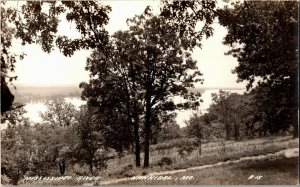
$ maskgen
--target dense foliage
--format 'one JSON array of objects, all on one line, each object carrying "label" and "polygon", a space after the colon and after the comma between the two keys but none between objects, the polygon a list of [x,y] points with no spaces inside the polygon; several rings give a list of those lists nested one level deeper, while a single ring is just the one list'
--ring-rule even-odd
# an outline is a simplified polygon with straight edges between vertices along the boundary
[{"label": "dense foliage", "polygon": [[2,119],[2,124],[7,124],[7,128],[1,132],[1,142],[2,146],[1,151],[2,156],[1,169],[2,175],[6,175],[10,179],[12,184],[17,184],[19,180],[27,176],[35,176],[64,175],[67,173],[73,172],[75,164],[88,167],[91,174],[93,174],[95,168],[100,171],[106,168],[106,157],[99,125],[102,124],[93,120],[92,116],[84,105],[78,110],[71,104],[59,99],[55,98],[47,102],[47,111],[41,114],[42,119],[41,123],[32,124],[24,115],[25,112],[23,108],[11,111]]},{"label": "dense foliage", "polygon": [[239,63],[233,72],[238,74],[238,81],[248,81],[247,89],[253,88],[255,80],[258,85],[254,87],[252,93],[256,95],[254,101],[257,109],[261,111],[257,114],[268,130],[272,133],[278,132],[281,129],[286,129],[292,124],[294,127],[294,136],[298,136],[297,114],[298,96],[297,92],[298,64],[298,58],[299,46],[297,45],[298,39],[298,11],[299,5],[297,1],[246,1],[242,3],[237,1],[232,8],[226,8],[218,10],[218,16],[220,23],[228,29],[228,33],[224,39],[224,44],[229,45],[231,48],[227,54],[236,57]]}]

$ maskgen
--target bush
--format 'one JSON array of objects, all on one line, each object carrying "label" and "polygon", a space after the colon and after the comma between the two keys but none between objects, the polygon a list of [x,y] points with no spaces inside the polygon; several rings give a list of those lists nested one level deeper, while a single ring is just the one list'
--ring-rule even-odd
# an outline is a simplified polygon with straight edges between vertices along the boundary
[{"label": "bush", "polygon": [[171,165],[172,163],[172,159],[169,157],[164,157],[156,164],[159,165],[161,167],[164,165]]},{"label": "bush", "polygon": [[128,165],[121,170],[118,174],[119,176],[126,177],[133,177],[135,175],[133,171],[133,165],[130,164]]},{"label": "bush", "polygon": [[194,148],[195,149],[197,148],[191,145],[187,145],[189,146],[180,146],[177,151],[181,158],[182,157],[189,155],[193,152]]},{"label": "bush", "polygon": [[9,185],[10,181],[10,179],[5,175],[1,175],[1,184],[4,185]]}]

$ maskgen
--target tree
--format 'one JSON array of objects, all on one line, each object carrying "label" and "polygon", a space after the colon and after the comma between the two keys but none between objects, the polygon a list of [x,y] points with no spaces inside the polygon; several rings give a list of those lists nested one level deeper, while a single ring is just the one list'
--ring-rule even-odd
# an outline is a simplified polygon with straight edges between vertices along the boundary
[{"label": "tree", "polygon": [[240,134],[242,119],[241,114],[242,116],[242,113],[245,109],[244,99],[245,101],[244,95],[242,95],[235,93],[231,93],[228,97],[227,99],[230,106],[231,120],[234,130],[234,136],[235,140],[237,140],[239,139],[241,135]]},{"label": "tree", "polygon": [[34,131],[33,132],[33,139],[35,143],[34,146],[35,148],[33,160],[33,166],[31,170],[32,174],[30,175],[34,175],[46,176],[52,174],[53,169],[60,172],[59,174],[63,175],[66,169],[66,162],[68,162],[70,157],[67,154],[71,152],[72,145],[67,143],[72,138],[74,138],[69,135],[75,133],[68,133],[66,128],[54,124],[46,123],[38,123],[33,126]]},{"label": "tree", "polygon": [[[201,42],[204,36],[207,38],[213,35],[213,29],[211,26],[216,16],[216,6],[217,2],[215,0],[207,1],[200,0],[190,1],[174,1],[162,0],[162,6],[160,16],[164,17],[175,29],[181,37],[183,36],[187,38],[189,42],[185,42],[185,47],[189,48],[189,49],[193,50],[196,46],[201,48],[202,46]],[[200,24],[201,22],[201,27],[196,27]]]},{"label": "tree", "polygon": [[[267,133],[267,131],[271,134],[277,133],[280,130],[286,130],[292,125],[294,128],[294,132],[293,134],[296,138],[298,133],[297,128],[297,119],[298,115],[294,108],[289,108],[290,104],[295,101],[290,101],[290,98],[286,98],[286,93],[283,93],[283,84],[279,90],[278,86],[275,90],[274,86],[273,88],[263,86],[259,86],[253,89],[251,93],[253,96],[253,101],[252,105],[257,109],[264,109],[260,110],[254,112],[256,119],[254,120],[260,124],[259,130],[265,134]],[[274,90],[277,93],[273,93]]]},{"label": "tree", "polygon": [[[90,84],[85,84],[83,94],[86,98],[90,97],[90,101],[98,101],[98,106],[111,106],[110,112],[115,111],[127,113],[127,120],[129,123],[138,122],[139,118],[143,115],[145,138],[144,136],[145,143],[144,147],[145,153],[144,167],[149,167],[149,148],[151,128],[151,116],[154,116],[152,111],[171,111],[177,108],[188,108],[195,107],[199,105],[198,99],[200,94],[189,93],[186,87],[192,87],[194,82],[201,81],[199,78],[200,74],[196,67],[196,62],[190,58],[191,54],[184,49],[183,43],[189,43],[188,38],[180,37],[175,31],[162,17],[153,16],[148,7],[144,14],[128,20],[129,31],[119,32],[113,35],[111,44],[109,57],[97,51],[98,54],[93,56],[94,60],[88,60],[87,67],[91,72],[91,76],[96,78],[90,80]],[[184,96],[188,102],[176,106],[170,98],[177,95]],[[102,92],[95,91],[102,87]],[[139,127],[134,130],[139,131]]]},{"label": "tree", "polygon": [[198,150],[200,155],[201,155],[202,147],[202,141],[204,138],[204,134],[208,135],[210,133],[208,132],[204,132],[204,128],[208,128],[204,126],[208,125],[206,124],[205,124],[202,117],[196,114],[194,114],[189,120],[187,123],[187,133],[188,137],[195,137],[197,142],[197,144],[196,146],[200,148]]},{"label": "tree", "polygon": [[14,72],[16,60],[18,58],[23,59],[25,54],[16,54],[11,51],[12,43],[14,38],[22,40],[22,44],[31,43],[36,42],[40,44],[45,52],[50,52],[52,47],[53,38],[57,31],[58,22],[57,15],[62,12],[61,7],[56,7],[54,2],[50,2],[49,10],[48,14],[42,12],[41,5],[42,7],[43,2],[28,2],[21,7],[22,11],[18,10],[19,6],[18,8],[7,7],[9,6],[3,0],[1,3],[1,71],[1,98],[4,102],[1,106],[1,113],[8,111],[13,102],[14,97],[11,93],[9,88],[7,87],[7,83],[17,79],[17,76],[12,76],[11,72]]},{"label": "tree", "polygon": [[214,113],[217,117],[218,115],[218,121],[222,122],[225,126],[226,134],[226,139],[229,140],[231,135],[231,132],[232,128],[230,123],[232,112],[230,109],[230,104],[227,99],[228,98],[230,93],[222,90],[219,90],[219,93],[213,93],[212,96],[212,100],[213,102],[209,109],[210,114],[211,113]]},{"label": "tree", "polygon": [[218,10],[218,16],[220,23],[228,29],[228,33],[224,39],[224,44],[229,45],[231,48],[227,54],[236,57],[239,63],[233,72],[237,73],[239,82],[244,81],[248,81],[247,89],[249,90],[253,87],[253,83],[257,80],[258,84],[254,91],[257,95],[256,102],[259,103],[260,108],[266,116],[273,116],[269,119],[266,119],[271,133],[277,132],[280,129],[286,128],[289,124],[293,124],[294,128],[294,137],[298,136],[297,113],[297,103],[298,99],[297,92],[298,62],[297,64],[298,54],[298,47],[297,43],[298,39],[298,18],[297,14],[298,6],[298,1],[268,1],[264,2],[258,1],[245,1],[242,3],[238,2],[234,4],[233,8],[226,7]]},{"label": "tree", "polygon": [[16,128],[10,126],[3,132],[1,140],[2,144],[1,155],[2,153],[1,162],[1,171],[2,175],[5,175],[11,179],[11,184],[16,185],[17,185],[18,182],[24,175],[29,169],[28,163],[30,163],[30,157],[29,153],[32,148],[31,147],[31,143],[28,138],[30,138],[29,133],[30,132],[25,132],[28,128],[23,130],[21,126]]},{"label": "tree", "polygon": [[158,142],[160,142],[172,140],[177,138],[181,138],[183,135],[182,129],[180,127],[176,122],[174,117],[170,120],[167,121],[163,123],[162,122],[161,129],[158,133]]},{"label": "tree", "polygon": [[14,96],[11,92],[6,82],[4,77],[1,77],[1,114],[3,114],[5,112],[9,111],[13,103],[14,97]]},{"label": "tree", "polygon": [[[70,103],[65,102],[63,99],[56,99],[54,98],[46,103],[47,108],[46,112],[41,114],[42,121],[47,124],[50,129],[56,132],[48,133],[54,135],[48,138],[48,142],[56,146],[49,146],[50,149],[55,148],[51,152],[53,158],[53,162],[57,162],[60,172],[62,175],[65,173],[66,165],[67,160],[72,152],[73,145],[72,147],[73,142],[69,135],[69,134],[73,134],[74,128],[73,130],[76,120],[75,116],[76,116],[78,111],[76,110],[75,106]],[[46,137],[42,137],[42,139],[44,138]]]},{"label": "tree", "polygon": [[[253,137],[257,131],[261,131],[264,129],[260,126],[258,129],[256,125],[257,125],[259,120],[258,116],[260,112],[253,100],[254,95],[250,93],[245,93],[242,95],[234,93],[228,97],[229,102],[231,103],[236,115],[234,117],[236,118],[234,122],[238,124],[238,130],[239,130],[238,134],[242,137],[244,136],[249,137]],[[234,134],[237,135],[237,133]]]},{"label": "tree", "polygon": [[74,105],[65,101],[62,99],[53,97],[53,98],[47,101],[45,105],[46,105],[47,109],[48,110],[43,113],[41,113],[41,117],[44,122],[55,125],[63,127],[67,127],[70,126],[75,123],[75,122],[77,111]]},{"label": "tree", "polygon": [[24,108],[23,107],[24,105],[20,103],[17,102],[13,104],[12,103],[11,108],[15,110],[10,110],[4,113],[2,113],[1,118],[1,124],[6,124],[15,125],[20,124],[24,122],[28,123],[28,118],[26,118],[23,116],[26,112]]},{"label": "tree", "polygon": [[[13,39],[20,39],[23,45],[35,43],[39,44],[45,52],[50,53],[54,46],[54,42],[60,48],[65,56],[71,56],[76,50],[83,49],[97,48],[102,49],[107,40],[107,32],[102,27],[108,23],[108,17],[107,15],[110,10],[110,6],[105,6],[96,1],[64,1],[60,2],[54,1],[38,1],[34,2],[29,1],[21,5],[21,7],[9,7],[9,3],[1,1],[1,84],[1,113],[11,110],[11,106],[14,100],[14,97],[7,85],[18,77],[11,75],[14,71],[17,58],[23,59],[25,54],[15,54],[11,49],[13,43]],[[82,36],[81,38],[70,39],[65,36],[58,36],[57,29],[59,22],[59,16],[63,13],[65,13],[67,21],[71,22],[74,21],[76,25],[76,28]]]},{"label": "tree", "polygon": [[6,175],[10,180],[10,184],[17,185],[19,180],[24,176],[24,174],[30,170],[30,165],[33,151],[33,147],[32,130],[29,125],[29,120],[23,116],[24,112],[24,109],[20,108],[10,112],[10,114],[7,118],[6,122],[9,121],[7,128],[1,131],[1,175]]},{"label": "tree", "polygon": [[256,109],[251,102],[251,98],[250,94],[245,93],[242,95],[221,90],[219,90],[219,93],[213,93],[212,96],[213,104],[210,106],[208,115],[213,115],[217,117],[217,120],[225,125],[226,133],[226,140],[230,139],[233,134],[234,140],[239,140],[241,136],[241,132],[245,130],[253,132],[253,127],[255,112]]},{"label": "tree", "polygon": [[[186,37],[180,35],[172,25],[171,25],[162,17],[152,15],[149,9],[146,9],[144,15],[138,16],[128,21],[132,39],[136,38],[139,46],[139,62],[135,64],[137,66],[138,82],[143,92],[144,109],[145,113],[144,118],[145,141],[144,146],[145,155],[144,160],[144,167],[149,167],[149,150],[151,131],[151,117],[154,111],[172,111],[178,108],[183,108],[187,109],[199,106],[198,98],[200,97],[200,93],[196,93],[188,92],[187,87],[193,87],[194,82],[202,82],[200,78],[201,74],[197,69],[196,62],[191,58],[191,54],[184,45],[190,42]],[[182,96],[188,101],[175,105],[171,98],[175,96]]]},{"label": "tree", "polygon": [[76,162],[89,164],[90,173],[93,174],[93,168],[102,169],[106,167],[105,162],[105,156],[103,152],[104,150],[103,136],[104,137],[101,133],[101,127],[102,123],[92,114],[92,110],[85,105],[80,107],[80,111],[76,118],[78,122],[75,128],[77,132],[79,141],[77,148],[78,151],[75,151]]},{"label": "tree", "polygon": [[89,83],[81,83],[80,87],[84,89],[82,93],[82,98],[88,100],[88,104],[94,108],[95,114],[105,125],[101,129],[104,134],[105,146],[115,149],[120,155],[124,149],[128,149],[133,139],[135,144],[136,166],[140,167],[140,117],[142,114],[142,105],[138,95],[138,86],[136,82],[134,66],[130,62],[135,60],[134,55],[128,59],[124,57],[125,49],[130,50],[130,49],[126,42],[122,42],[128,37],[128,32],[118,32],[113,35],[113,40],[106,47],[108,51],[105,55],[100,50],[95,50],[87,61],[86,69],[91,72],[91,78]]}]

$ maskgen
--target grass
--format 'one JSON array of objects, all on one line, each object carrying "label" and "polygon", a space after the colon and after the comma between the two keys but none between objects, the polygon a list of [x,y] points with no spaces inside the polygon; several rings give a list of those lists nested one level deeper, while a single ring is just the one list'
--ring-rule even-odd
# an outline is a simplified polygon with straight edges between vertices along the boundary
[{"label": "grass", "polygon": [[[192,153],[183,157],[180,157],[177,152],[177,147],[174,147],[164,150],[165,151],[152,149],[150,162],[151,168],[145,170],[138,168],[134,168],[128,172],[125,168],[129,165],[133,163],[133,155],[127,155],[123,158],[121,163],[111,162],[109,165],[108,169],[103,171],[102,174],[107,175],[106,178],[115,178],[130,177],[135,175],[139,175],[143,172],[152,173],[150,172],[161,171],[183,169],[196,166],[200,166],[220,162],[231,160],[236,160],[242,157],[251,156],[255,156],[262,155],[270,153],[275,153],[281,150],[288,148],[294,148],[298,147],[298,139],[293,139],[290,137],[270,137],[266,138],[262,138],[244,141],[237,141],[215,142],[207,143],[203,144],[202,149],[202,154],[200,155],[198,154],[198,150],[193,151]],[[163,157],[168,157],[172,159],[172,165],[168,165],[160,167],[158,164]]]},{"label": "grass", "polygon": [[[133,180],[122,182],[117,184],[142,185],[146,184],[161,185],[259,185],[263,184],[274,185],[294,185],[298,183],[298,157],[296,158],[286,158],[257,160],[251,161],[246,161],[241,163],[221,166],[199,170],[192,171],[188,171],[184,173],[180,173],[171,175],[172,179],[163,181],[159,180]],[[248,179],[251,175],[262,176],[261,180],[253,179]],[[184,176],[191,176],[194,178],[190,180],[179,180]]]},{"label": "grass", "polygon": [[[241,141],[237,141],[216,142],[206,143],[202,145],[202,155],[197,154],[198,150],[193,151],[192,153],[184,157],[180,157],[177,152],[178,147],[173,147],[165,150],[152,148],[150,155],[150,168],[146,169],[140,168],[136,168],[133,166],[134,160],[133,161],[134,155],[129,154],[119,160],[120,159],[111,159],[108,164],[108,168],[100,172],[94,174],[94,176],[101,176],[103,180],[145,175],[159,171],[166,171],[184,169],[191,167],[213,164],[230,160],[237,160],[242,157],[256,156],[271,153],[275,153],[281,150],[289,148],[298,148],[298,139],[294,139],[290,136],[283,137],[269,137],[257,139]],[[70,180],[71,181],[55,182],[51,182],[50,185],[72,185],[81,184],[84,182],[81,182]],[[161,167],[158,164],[163,157],[168,157],[172,159],[172,165],[165,165]],[[218,175],[212,176],[205,176],[211,180],[216,176],[222,176],[223,174],[219,173]],[[223,178],[224,182],[220,181],[216,184],[226,184],[227,178]],[[188,181],[193,184],[197,184],[197,180],[200,182],[198,178],[192,181]],[[206,178],[203,184],[214,184],[208,182]],[[231,171],[229,166],[223,166],[229,171]],[[214,169],[220,170],[220,168],[215,168],[210,172],[214,173]],[[74,173],[68,173],[69,176],[74,176]],[[235,176],[234,172],[229,172],[228,177],[230,173]],[[178,143],[174,141],[172,141],[173,145]],[[84,168],[80,167],[79,170],[85,170]],[[238,182],[242,182],[242,180],[237,179]],[[142,159],[143,161],[143,154],[141,154]],[[207,170],[200,170],[202,172]],[[181,184],[181,180],[178,184]],[[294,166],[296,166],[295,162]]]}]

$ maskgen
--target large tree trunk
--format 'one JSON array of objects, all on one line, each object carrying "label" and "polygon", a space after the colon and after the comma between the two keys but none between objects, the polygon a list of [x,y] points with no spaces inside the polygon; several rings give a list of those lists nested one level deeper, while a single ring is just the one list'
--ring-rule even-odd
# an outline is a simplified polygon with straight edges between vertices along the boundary
[{"label": "large tree trunk", "polygon": [[89,164],[90,169],[90,173],[93,174],[93,161],[91,160]]},{"label": "large tree trunk", "polygon": [[293,123],[294,128],[293,133],[293,138],[298,138],[299,136],[298,128],[299,130],[298,125],[298,123]]},{"label": "large tree trunk", "polygon": [[202,153],[202,141],[200,137],[199,141],[199,145],[198,154],[201,155]]},{"label": "large tree trunk", "polygon": [[3,76],[1,76],[1,113],[2,113],[6,112],[10,110],[13,102],[14,100],[14,94],[13,96],[5,80],[5,77]]},{"label": "large tree trunk", "polygon": [[59,168],[61,175],[64,175],[65,171],[65,161],[61,161],[63,162],[59,162]]},{"label": "large tree trunk", "polygon": [[139,129],[139,125],[138,123],[140,122],[136,121],[135,120],[134,129],[135,145],[135,161],[136,167],[140,167],[141,166],[140,159],[140,144]]},{"label": "large tree trunk", "polygon": [[150,128],[151,109],[151,98],[148,93],[146,97],[146,107],[145,124],[145,135],[144,152],[144,168],[150,167],[149,166],[149,154],[150,140],[151,126]]},{"label": "large tree trunk", "polygon": [[235,130],[234,128],[235,132],[235,140],[238,140],[240,135],[239,130],[239,126],[236,122],[234,118],[234,126]]},{"label": "large tree trunk", "polygon": [[14,185],[18,185],[18,183],[20,179],[20,177],[19,176],[15,176],[17,177],[13,177],[10,181],[10,184]]},{"label": "large tree trunk", "polygon": [[228,122],[225,122],[226,134],[226,140],[229,140],[230,138],[230,126]]}]

